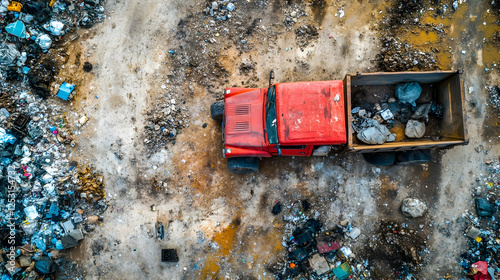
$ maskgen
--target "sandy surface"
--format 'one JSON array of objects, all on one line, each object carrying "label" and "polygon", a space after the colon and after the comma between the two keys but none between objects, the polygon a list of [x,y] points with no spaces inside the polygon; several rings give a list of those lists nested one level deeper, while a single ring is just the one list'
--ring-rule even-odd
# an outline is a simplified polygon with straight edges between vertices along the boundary
[{"label": "sandy surface", "polygon": [[[485,84],[499,79],[497,74],[483,71],[488,60],[483,39],[488,30],[481,27],[483,20],[491,24],[493,20],[486,12],[487,1],[466,1],[453,16],[443,19],[448,35],[435,40],[435,46],[452,52],[438,59],[440,69],[464,69],[470,145],[433,153],[434,160],[427,165],[410,167],[374,167],[365,163],[359,155],[336,153],[324,158],[280,158],[263,160],[257,174],[239,176],[228,174],[222,154],[220,126],[209,118],[209,105],[217,99],[225,86],[266,87],[269,70],[274,69],[278,81],[294,81],[342,79],[346,73],[377,71],[375,58],[382,48],[375,24],[386,16],[386,1],[327,1],[324,8],[306,7],[307,14],[292,28],[283,27],[284,4],[262,1],[249,1],[250,10],[243,22],[255,22],[253,30],[246,38],[246,45],[239,42],[238,34],[224,31],[235,23],[220,27],[210,26],[211,17],[201,14],[206,4],[195,1],[109,1],[106,6],[110,16],[83,36],[80,45],[68,51],[82,53],[81,60],[95,64],[92,74],[82,74],[79,94],[73,103],[76,114],[85,114],[90,118],[77,139],[76,154],[80,161],[92,164],[105,175],[106,189],[110,206],[101,225],[83,241],[82,246],[69,252],[68,256],[77,262],[85,279],[272,279],[272,267],[286,255],[281,241],[286,228],[282,216],[273,216],[269,211],[277,199],[287,207],[305,198],[311,203],[311,215],[319,217],[328,228],[345,219],[362,230],[361,236],[349,244],[358,256],[380,260],[379,269],[391,262],[375,239],[381,220],[405,223],[418,232],[415,238],[424,238],[414,246],[425,246],[418,275],[423,279],[434,279],[451,275],[456,280],[461,274],[456,258],[465,248],[463,212],[472,209],[470,191],[478,174],[486,169],[484,161],[498,156],[497,135],[486,134],[483,124],[487,115]],[[178,136],[175,144],[170,143],[150,153],[144,148],[145,113],[158,103],[174,98],[182,111],[185,128]],[[429,212],[424,218],[406,219],[398,210],[401,200],[414,195],[429,203]],[[306,22],[318,27],[318,37],[301,49],[293,30]],[[161,248],[177,248],[180,259],[179,263],[169,264],[160,262]],[[165,225],[165,240],[153,238],[153,227],[158,220]],[[257,63],[248,73],[241,71],[240,65],[249,61]],[[414,32],[400,37],[421,44]],[[462,18],[478,17],[464,25]],[[204,74],[191,71],[200,60],[198,67]],[[217,39],[215,44],[203,42],[210,37]],[[342,19],[337,13],[342,5],[345,14]],[[237,2],[236,9],[243,9],[243,2]],[[115,154],[116,150],[124,154],[121,160]],[[168,50],[177,50],[176,56],[169,55]],[[188,33],[185,37],[179,36],[178,30]],[[474,149],[483,146],[480,154]]]}]

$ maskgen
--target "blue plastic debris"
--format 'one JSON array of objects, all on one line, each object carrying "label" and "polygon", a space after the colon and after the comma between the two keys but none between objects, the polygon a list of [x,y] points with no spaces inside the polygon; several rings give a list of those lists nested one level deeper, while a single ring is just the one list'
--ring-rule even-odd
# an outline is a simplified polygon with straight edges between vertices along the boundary
[{"label": "blue plastic debris", "polygon": [[47,215],[46,214],[47,218],[52,218],[53,216],[55,217],[59,215],[59,208],[57,204],[51,204],[51,206],[50,206],[48,214]]},{"label": "blue plastic debris", "polygon": [[72,91],[74,90],[75,86],[76,85],[69,84],[65,82],[63,82],[59,88],[59,90],[57,96],[62,99],[67,101]]},{"label": "blue plastic debris", "polygon": [[410,83],[405,83],[397,84],[396,89],[396,95],[400,103],[404,104],[407,103],[411,104],[412,106],[416,106],[416,105],[415,101],[420,97],[422,90],[421,86],[416,82],[408,82]]},{"label": "blue plastic debris", "polygon": [[10,134],[7,134],[5,129],[1,128],[0,129],[0,145],[9,144],[13,144],[16,142],[17,138]]},{"label": "blue plastic debris", "polygon": [[25,74],[29,74],[28,73],[30,69],[29,67],[23,67],[22,71],[24,75]]},{"label": "blue plastic debris", "polygon": [[63,247],[63,245],[61,240],[57,240],[55,246],[56,244],[56,248],[57,250],[61,250],[65,249]]},{"label": "blue plastic debris", "polygon": [[21,21],[17,20],[16,22],[10,24],[5,27],[6,32],[13,35],[24,39],[25,37],[26,39],[26,29],[24,23]]}]

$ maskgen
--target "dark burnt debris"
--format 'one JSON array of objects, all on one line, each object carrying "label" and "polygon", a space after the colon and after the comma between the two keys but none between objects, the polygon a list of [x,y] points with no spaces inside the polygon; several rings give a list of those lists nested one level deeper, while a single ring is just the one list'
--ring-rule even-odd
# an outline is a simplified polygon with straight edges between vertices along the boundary
[{"label": "dark burnt debris", "polygon": [[[0,200],[0,237],[2,241],[0,273],[3,279],[41,279],[60,271],[60,266],[71,266],[63,257],[61,251],[74,247],[102,221],[102,214],[107,208],[104,179],[93,167],[81,164],[71,159],[71,149],[75,146],[74,137],[87,120],[86,115],[78,116],[79,120],[73,126],[68,120],[67,107],[54,97],[61,85],[56,79],[62,64],[67,60],[66,45],[78,37],[77,29],[90,27],[104,19],[104,9],[100,0],[86,0],[78,3],[64,0],[42,1],[21,1],[3,1],[0,5],[0,27],[3,40],[0,44],[0,73],[2,77],[0,92],[0,163],[2,170]],[[65,85],[72,90],[74,85]]]},{"label": "dark burnt debris", "polygon": [[325,227],[319,219],[320,214],[312,209],[310,203],[306,200],[301,200],[283,208],[288,210],[284,213],[275,210],[279,202],[272,208],[272,213],[283,219],[286,224],[282,244],[286,249],[286,257],[267,268],[278,279],[370,279],[372,267],[367,259],[361,262],[359,257],[351,251],[349,244],[359,237],[361,232],[357,227],[353,227],[347,220],[341,221],[332,228]]}]

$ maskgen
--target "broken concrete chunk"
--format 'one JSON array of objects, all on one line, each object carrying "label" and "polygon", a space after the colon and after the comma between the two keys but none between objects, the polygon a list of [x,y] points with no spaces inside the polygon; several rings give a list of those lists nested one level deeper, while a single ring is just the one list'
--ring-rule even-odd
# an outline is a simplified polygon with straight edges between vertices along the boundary
[{"label": "broken concrete chunk", "polygon": [[418,199],[414,198],[407,198],[403,200],[401,208],[402,214],[408,217],[410,217],[415,218],[423,216],[427,210],[427,208],[426,204],[422,201]]},{"label": "broken concrete chunk", "polygon": [[99,217],[97,215],[93,215],[87,218],[89,223],[95,224],[99,223],[98,222]]}]

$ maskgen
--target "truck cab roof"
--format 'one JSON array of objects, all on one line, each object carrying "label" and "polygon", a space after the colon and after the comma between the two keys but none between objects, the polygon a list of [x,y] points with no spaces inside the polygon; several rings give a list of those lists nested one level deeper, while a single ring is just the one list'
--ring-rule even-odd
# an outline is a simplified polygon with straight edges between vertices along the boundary
[{"label": "truck cab roof", "polygon": [[283,145],[337,145],[346,143],[346,132],[343,81],[320,81],[318,82],[304,82],[282,83],[276,84],[277,120],[279,143]]}]

